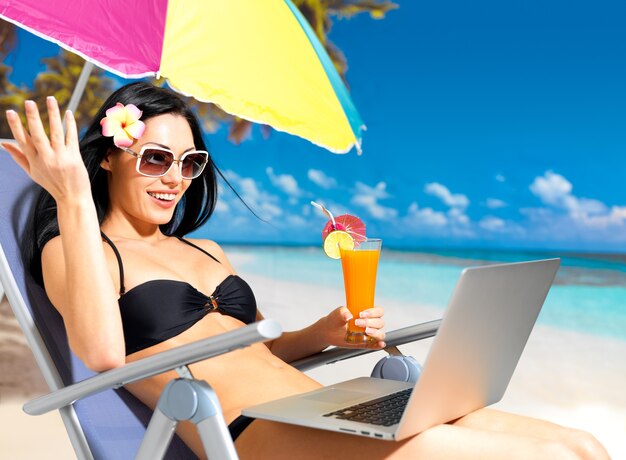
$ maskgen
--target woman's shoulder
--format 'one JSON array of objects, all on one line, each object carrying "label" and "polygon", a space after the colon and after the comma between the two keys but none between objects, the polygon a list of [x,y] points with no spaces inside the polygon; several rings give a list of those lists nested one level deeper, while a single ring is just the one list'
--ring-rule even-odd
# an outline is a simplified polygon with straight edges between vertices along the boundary
[{"label": "woman's shoulder", "polygon": [[[47,272],[53,272],[62,268],[63,268],[62,272],[64,272],[65,261],[62,236],[58,234],[46,242],[43,247],[41,252],[42,268]],[[112,273],[117,269],[118,263],[115,251],[112,246],[104,240],[102,242],[104,249],[106,259]]]},{"label": "woman's shoulder", "polygon": [[212,240],[204,239],[188,238],[184,238],[189,242],[199,247],[218,259],[221,263],[228,264],[228,260],[226,256],[224,251],[219,244]]}]

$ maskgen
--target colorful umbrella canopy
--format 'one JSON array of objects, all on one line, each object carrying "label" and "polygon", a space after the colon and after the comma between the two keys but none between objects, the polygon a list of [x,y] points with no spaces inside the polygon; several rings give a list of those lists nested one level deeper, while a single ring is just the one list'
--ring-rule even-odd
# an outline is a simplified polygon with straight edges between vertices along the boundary
[{"label": "colorful umbrella canopy", "polygon": [[0,17],[80,55],[88,61],[125,78],[164,77],[173,89],[202,101],[215,103],[230,114],[305,138],[336,153],[348,152],[355,145],[360,152],[362,122],[334,66],[306,20],[290,0],[29,0],[0,0]]}]

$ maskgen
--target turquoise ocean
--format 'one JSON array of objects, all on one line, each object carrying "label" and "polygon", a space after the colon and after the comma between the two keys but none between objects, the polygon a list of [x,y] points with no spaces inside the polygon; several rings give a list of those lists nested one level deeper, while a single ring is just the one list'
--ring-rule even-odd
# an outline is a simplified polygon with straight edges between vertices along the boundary
[{"label": "turquoise ocean", "polygon": [[[503,262],[514,262],[555,257],[561,258],[561,266],[538,319],[538,323],[573,331],[626,340],[626,255],[531,252],[515,252],[472,250],[409,251],[384,248],[380,259],[377,284],[377,297],[409,304],[425,305],[445,309],[460,273],[464,267]],[[226,253],[239,256],[237,270],[286,281],[310,283],[322,289],[326,287],[343,289],[340,261],[327,258],[320,247],[301,247],[234,245],[225,247]]]}]

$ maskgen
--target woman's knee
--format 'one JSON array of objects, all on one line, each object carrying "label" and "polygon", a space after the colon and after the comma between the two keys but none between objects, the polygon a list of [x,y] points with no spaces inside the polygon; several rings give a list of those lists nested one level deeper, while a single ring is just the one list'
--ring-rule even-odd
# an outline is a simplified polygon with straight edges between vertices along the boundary
[{"label": "woman's knee", "polygon": [[536,447],[537,451],[533,458],[551,460],[581,460],[584,458],[575,451],[571,446],[564,442],[554,441],[545,441],[541,440]]},{"label": "woman's knee", "polygon": [[567,428],[565,435],[559,436],[559,440],[547,441],[541,446],[542,458],[593,460],[610,460],[608,453],[601,443],[591,434],[585,431]]},{"label": "woman's knee", "polygon": [[584,459],[595,459],[593,460],[609,459],[608,453],[602,444],[590,433],[580,430],[570,429],[566,438],[566,442],[568,446]]}]

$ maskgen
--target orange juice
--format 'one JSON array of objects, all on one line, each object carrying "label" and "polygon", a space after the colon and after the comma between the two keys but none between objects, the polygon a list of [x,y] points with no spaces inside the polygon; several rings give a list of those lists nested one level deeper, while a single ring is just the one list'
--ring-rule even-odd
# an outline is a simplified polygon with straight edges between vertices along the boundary
[{"label": "orange juice", "polygon": [[365,328],[355,326],[354,320],[359,318],[360,311],[374,307],[374,301],[377,269],[380,252],[380,246],[381,240],[371,240],[378,243],[373,245],[365,241],[357,248],[350,250],[340,249],[343,272],[347,307],[353,316],[348,325],[348,332],[346,336],[346,341],[352,343],[361,343],[375,340],[365,335]]}]

